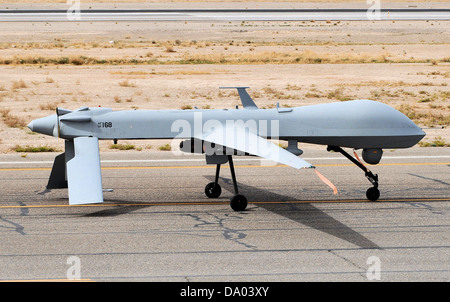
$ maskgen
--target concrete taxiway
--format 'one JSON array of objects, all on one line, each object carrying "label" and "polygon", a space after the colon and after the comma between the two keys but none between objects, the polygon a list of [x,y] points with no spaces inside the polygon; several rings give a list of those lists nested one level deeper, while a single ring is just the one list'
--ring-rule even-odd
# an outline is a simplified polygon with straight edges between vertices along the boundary
[{"label": "concrete taxiway", "polygon": [[9,22],[37,22],[74,21],[195,21],[305,21],[314,20],[318,21],[335,20],[445,20],[450,20],[450,9],[438,8],[428,8],[424,9],[410,8],[367,8],[363,9],[357,8],[309,9],[113,9],[79,10],[72,8],[61,10],[0,10],[0,21]]},{"label": "concrete taxiway", "polygon": [[0,162],[0,280],[64,280],[74,276],[84,281],[367,281],[372,279],[384,281],[450,281],[450,148],[415,148],[407,150],[386,150],[381,165],[369,166],[373,172],[379,174],[381,197],[376,203],[365,200],[365,190],[371,186],[361,171],[339,155],[321,150],[305,150],[303,157],[314,165],[338,187],[339,195],[333,195],[331,190],[318,179],[312,170],[298,170],[248,157],[235,159],[236,171],[241,193],[248,197],[249,205],[245,212],[233,212],[228,204],[233,191],[229,169],[224,165],[221,175],[222,197],[209,200],[204,194],[204,186],[214,178],[214,166],[205,166],[203,157],[193,155],[175,156],[169,152],[122,152],[102,153],[103,185],[115,192],[104,192],[105,204],[82,206],[68,206],[67,190],[45,190],[54,154],[30,154],[24,159],[18,154],[0,155]]}]

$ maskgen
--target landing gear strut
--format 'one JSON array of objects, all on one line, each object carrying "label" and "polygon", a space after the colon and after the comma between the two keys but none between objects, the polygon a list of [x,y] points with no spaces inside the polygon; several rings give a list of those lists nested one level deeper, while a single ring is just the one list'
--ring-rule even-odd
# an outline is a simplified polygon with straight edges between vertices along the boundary
[{"label": "landing gear strut", "polygon": [[[246,209],[247,205],[247,200],[244,195],[239,194],[236,179],[233,161],[231,155],[228,155],[228,160],[230,167],[231,173],[235,194],[231,199],[230,204],[231,208],[235,211],[242,211]],[[205,193],[207,197],[212,198],[218,198],[221,194],[221,187],[218,183],[221,164],[217,164],[216,167],[215,181],[207,184],[205,188]]]},{"label": "landing gear strut", "polygon": [[342,148],[334,146],[328,146],[327,151],[333,151],[338,152],[345,156],[345,157],[351,161],[358,167],[365,172],[365,175],[368,180],[372,183],[373,187],[369,188],[366,192],[366,196],[368,200],[375,201],[380,197],[380,192],[378,189],[378,176],[376,173],[375,175],[367,168],[360,162],[353,157],[342,149]]}]

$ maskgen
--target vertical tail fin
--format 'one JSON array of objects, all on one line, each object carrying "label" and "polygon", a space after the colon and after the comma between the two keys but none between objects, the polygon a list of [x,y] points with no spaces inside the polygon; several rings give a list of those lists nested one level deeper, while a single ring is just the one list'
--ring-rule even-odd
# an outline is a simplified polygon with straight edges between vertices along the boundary
[{"label": "vertical tail fin", "polygon": [[51,173],[48,182],[46,189],[48,190],[55,189],[59,189],[68,188],[66,166],[67,162],[74,157],[74,146],[73,141],[65,140],[65,152],[57,156],[56,157],[53,164]]},{"label": "vertical tail fin", "polygon": [[74,139],[74,157],[67,162],[67,174],[69,193],[69,204],[74,205],[78,204],[103,203],[103,196],[101,170],[98,139],[95,137],[80,137]]},{"label": "vertical tail fin", "polygon": [[65,153],[63,153],[55,157],[52,169],[46,188],[47,190],[56,189],[67,188],[68,186],[66,178],[66,170]]}]

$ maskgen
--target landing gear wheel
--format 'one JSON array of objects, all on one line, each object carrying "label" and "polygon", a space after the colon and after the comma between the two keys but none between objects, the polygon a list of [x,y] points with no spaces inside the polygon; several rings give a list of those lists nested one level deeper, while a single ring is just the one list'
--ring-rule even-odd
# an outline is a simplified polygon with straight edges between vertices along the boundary
[{"label": "landing gear wheel", "polygon": [[371,201],[377,201],[380,196],[380,192],[376,187],[372,187],[367,190],[366,195],[367,199],[369,199]]},{"label": "landing gear wheel", "polygon": [[210,182],[212,183],[208,183],[205,188],[205,193],[207,197],[212,198],[218,198],[221,194],[221,187],[220,185],[215,183],[216,182]]},{"label": "landing gear wheel", "polygon": [[230,205],[233,210],[236,211],[242,211],[246,209],[247,205],[247,199],[242,195],[238,194],[234,196],[231,199]]}]

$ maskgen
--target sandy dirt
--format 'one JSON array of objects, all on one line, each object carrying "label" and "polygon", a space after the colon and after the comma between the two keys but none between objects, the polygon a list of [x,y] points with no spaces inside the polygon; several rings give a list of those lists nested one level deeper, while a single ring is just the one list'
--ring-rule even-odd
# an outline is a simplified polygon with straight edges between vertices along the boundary
[{"label": "sandy dirt", "polygon": [[[47,146],[63,150],[63,141],[31,132],[24,126],[33,119],[53,114],[56,107],[74,109],[84,106],[101,106],[116,109],[177,109],[193,107],[204,108],[231,108],[240,104],[236,92],[218,90],[219,86],[250,86],[249,93],[260,107],[271,108],[278,102],[283,106],[299,106],[356,99],[370,99],[381,101],[411,114],[427,134],[425,142],[433,142],[437,137],[450,144],[449,120],[450,116],[450,65],[449,61],[450,21],[358,22],[324,22],[159,22],[150,24],[138,22],[20,23],[0,23],[0,60],[23,58],[56,58],[81,56],[105,60],[120,58],[134,60],[139,64],[49,64],[45,63],[25,64],[0,64],[0,101],[2,121],[0,125],[0,153],[12,153],[17,146]],[[323,59],[334,58],[388,58],[384,63],[374,63],[302,64],[274,63],[274,59],[308,53]],[[180,64],[181,59],[206,56],[222,56],[236,63]],[[167,141],[129,141],[138,150],[156,150]],[[242,60],[244,55],[254,57],[268,57],[268,63],[250,63]],[[102,151],[111,151],[109,141],[101,144]],[[151,59],[155,64],[142,63]]]}]

